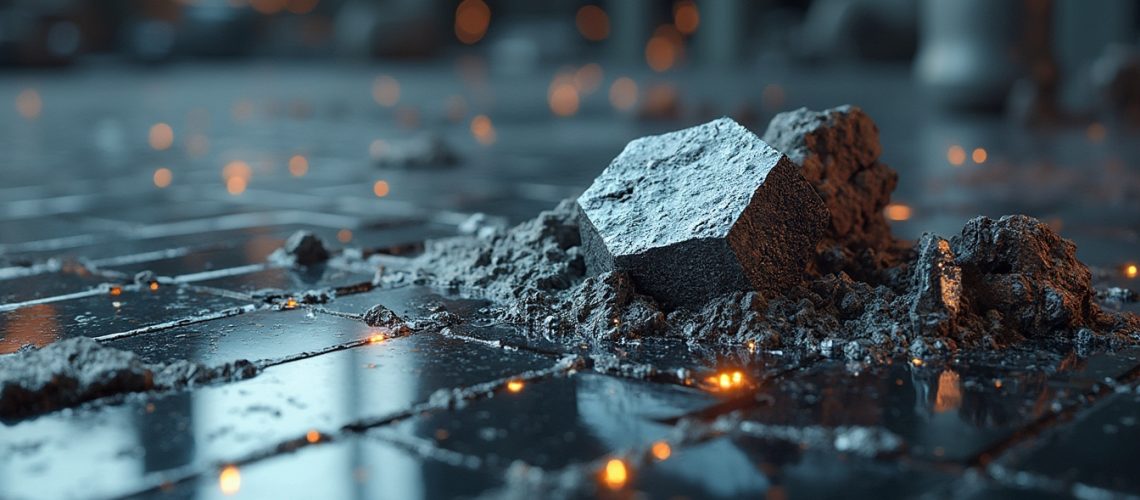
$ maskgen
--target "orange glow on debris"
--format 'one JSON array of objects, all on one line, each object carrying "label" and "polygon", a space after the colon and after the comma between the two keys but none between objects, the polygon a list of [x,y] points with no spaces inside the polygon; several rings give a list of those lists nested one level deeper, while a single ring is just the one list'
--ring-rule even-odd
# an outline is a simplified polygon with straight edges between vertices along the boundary
[{"label": "orange glow on debris", "polygon": [[241,484],[241,478],[240,473],[237,467],[231,465],[223,468],[219,475],[219,488],[224,495],[231,495],[235,494],[240,490]]},{"label": "orange glow on debris", "polygon": [[913,358],[911,361],[912,365],[916,367],[921,367],[924,363],[922,359],[918,358]]},{"label": "orange glow on debris", "polygon": [[387,339],[383,334],[372,334],[367,340],[367,344],[377,344],[381,343]]},{"label": "orange glow on debris", "polygon": [[654,443],[651,449],[651,453],[658,461],[663,461],[667,459],[671,456],[671,448],[669,444],[663,441],[659,441]]},{"label": "orange glow on debris", "polygon": [[510,380],[506,385],[506,387],[509,392],[516,393],[522,391],[525,385],[522,380]]},{"label": "orange glow on debris", "polygon": [[120,296],[122,293],[122,288],[118,286],[112,286],[109,291],[110,296]]},{"label": "orange glow on debris", "polygon": [[618,490],[625,486],[628,479],[628,471],[625,463],[619,459],[611,459],[606,463],[602,479],[606,486],[612,490]]}]

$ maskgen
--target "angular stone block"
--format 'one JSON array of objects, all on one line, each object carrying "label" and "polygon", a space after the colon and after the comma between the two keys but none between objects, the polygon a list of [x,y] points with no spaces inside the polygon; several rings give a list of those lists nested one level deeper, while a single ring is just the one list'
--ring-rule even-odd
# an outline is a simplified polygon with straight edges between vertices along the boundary
[{"label": "angular stone block", "polygon": [[733,291],[754,289],[767,295],[778,294],[800,282],[805,265],[829,220],[826,207],[794,163],[731,119],[723,118],[694,128],[633,140],[578,199],[584,254],[590,274],[619,270],[628,273],[639,291],[652,296],[667,307],[699,307],[707,298]]}]

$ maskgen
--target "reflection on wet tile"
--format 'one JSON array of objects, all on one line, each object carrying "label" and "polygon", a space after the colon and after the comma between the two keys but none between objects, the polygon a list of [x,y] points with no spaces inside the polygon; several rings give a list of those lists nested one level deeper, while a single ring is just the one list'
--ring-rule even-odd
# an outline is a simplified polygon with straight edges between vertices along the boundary
[{"label": "reflection on wet tile", "polygon": [[179,279],[199,285],[246,293],[262,290],[275,290],[293,292],[298,292],[329,287],[348,286],[371,282],[374,275],[338,269],[322,265],[305,268],[272,268],[219,277],[213,277],[209,275],[197,276],[192,275],[184,276]]},{"label": "reflection on wet tile", "polygon": [[1140,391],[1131,386],[1125,386],[1090,409],[1082,410],[1073,420],[1046,431],[1038,440],[1019,446],[996,463],[1009,474],[1024,471],[1044,480],[1057,483],[1074,492],[1081,488],[1093,493],[1089,488],[1101,489],[1133,496],[1140,495],[1140,477],[1135,472],[1135,466],[1140,457],[1140,449],[1135,444],[1140,442]]},{"label": "reflection on wet tile", "polygon": [[[70,479],[87,478],[86,471],[106,469],[107,487],[125,488],[138,483],[143,472],[159,471],[190,464],[204,465],[221,460],[234,460],[306,434],[310,430],[332,433],[348,422],[396,413],[423,402],[439,389],[473,385],[506,377],[517,371],[549,367],[553,361],[536,355],[471,344],[430,334],[417,334],[270,367],[253,379],[159,396],[130,398],[124,403],[54,413],[13,425],[0,434],[0,451],[21,450],[7,463],[0,452],[0,470],[11,470],[24,475],[15,487],[31,487],[37,477],[52,478],[53,487],[76,492],[83,485]],[[85,465],[85,475],[63,474],[74,455],[102,459]],[[46,464],[40,477],[32,464]]]},{"label": "reflection on wet tile", "polygon": [[945,364],[925,363],[920,366],[900,360],[892,365],[873,367],[852,374],[841,362],[825,362],[777,381],[764,391],[773,400],[747,412],[747,418],[768,424],[841,426],[846,425],[881,426],[906,440],[909,453],[929,460],[968,461],[1021,427],[1048,413],[1080,392],[1051,380],[1049,366],[1011,364],[1000,368],[966,362]]},{"label": "reflection on wet tile", "polygon": [[242,359],[253,361],[278,358],[293,354],[316,351],[368,337],[376,332],[362,322],[330,315],[313,313],[303,308],[285,311],[263,310],[134,336],[108,342],[108,346],[135,352],[146,362],[167,362],[180,359],[211,365]]},{"label": "reflection on wet tile", "polygon": [[492,398],[476,401],[461,409],[435,412],[377,429],[376,434],[382,436],[392,433],[415,436],[436,442],[440,447],[467,455],[482,457],[494,467],[505,467],[515,460],[546,468],[561,468],[571,464],[594,460],[615,451],[644,446],[666,436],[670,428],[654,421],[705,408],[716,401],[711,396],[694,390],[581,372],[572,376],[545,380],[498,393]]},{"label": "reflection on wet tile", "polygon": [[123,273],[129,276],[148,269],[158,276],[171,277],[220,269],[234,268],[252,264],[265,263],[268,256],[281,245],[285,240],[270,236],[264,236],[248,240],[244,246],[226,246],[198,249],[190,249],[165,258],[106,266],[100,266],[100,268]]},{"label": "reflection on wet tile", "polygon": [[487,301],[444,296],[429,287],[411,285],[401,287],[376,289],[368,292],[338,296],[335,300],[323,306],[324,309],[346,314],[362,314],[374,305],[382,304],[406,319],[413,319],[429,315],[440,307],[467,320],[477,320],[478,310],[488,304]]},{"label": "reflection on wet tile", "polygon": [[[224,491],[220,470],[191,483],[178,486],[167,494],[154,495],[163,498],[192,497],[202,499],[229,498],[236,494],[240,498],[386,498],[415,500],[419,499],[472,497],[498,486],[501,480],[495,475],[416,456],[405,450],[377,440],[362,437],[315,446],[240,467],[236,470],[240,481],[227,480]],[[228,472],[227,479],[235,474]]]},{"label": "reflection on wet tile", "polygon": [[765,441],[751,438],[722,438],[674,450],[665,461],[657,461],[634,473],[631,488],[653,498],[691,497],[698,498],[913,498],[929,491],[950,480],[952,476],[932,471],[912,468],[897,462],[884,462],[839,455],[829,451],[803,450],[795,443]]},{"label": "reflection on wet tile", "polygon": [[248,304],[247,302],[191,290],[182,287],[165,285],[152,290],[133,287],[111,288],[106,292],[60,301],[26,306],[0,313],[0,353],[12,352],[26,343],[41,346],[59,339],[80,336],[97,337],[198,316]]},{"label": "reflection on wet tile", "polygon": [[58,271],[6,279],[0,279],[0,305],[22,302],[86,291],[97,286],[105,280],[87,273]]}]

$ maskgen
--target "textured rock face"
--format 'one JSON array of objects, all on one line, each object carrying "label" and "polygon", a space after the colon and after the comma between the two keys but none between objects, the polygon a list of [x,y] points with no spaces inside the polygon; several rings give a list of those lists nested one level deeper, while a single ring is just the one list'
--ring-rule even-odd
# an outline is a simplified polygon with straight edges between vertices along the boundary
[{"label": "textured rock face", "polygon": [[911,295],[910,317],[915,334],[922,336],[946,336],[953,332],[956,319],[962,308],[962,269],[956,265],[950,243],[946,240],[926,232],[916,246],[918,256],[913,266],[910,287]]},{"label": "textured rock face", "polygon": [[964,286],[970,290],[971,302],[979,314],[994,311],[1001,313],[1002,321],[1007,327],[1019,330],[1028,335],[1043,335],[1055,332],[1065,332],[1091,323],[1097,310],[1093,302],[1095,293],[1091,285],[1091,274],[1088,268],[1076,258],[1075,245],[1059,236],[1046,225],[1035,219],[1024,215],[1011,215],[995,220],[980,216],[969,221],[953,242],[957,262],[962,268]]},{"label": "textured rock face", "polygon": [[763,140],[788,156],[790,160],[800,166],[802,175],[815,189],[831,213],[830,225],[819,245],[816,265],[820,273],[844,271],[856,277],[868,277],[867,267],[884,267],[895,262],[884,262],[890,256],[878,255],[896,246],[883,212],[897,183],[898,173],[878,160],[881,150],[877,125],[858,107],[842,106],[818,112],[804,108],[780,114],[772,118]]},{"label": "textured rock face", "polygon": [[288,238],[282,248],[284,256],[275,256],[279,259],[290,259],[297,264],[307,266],[327,261],[329,257],[329,253],[321,239],[314,234],[307,231],[297,231]]},{"label": "textured rock face", "polygon": [[57,342],[37,350],[24,351],[0,357],[0,419],[19,418],[73,406],[105,397],[155,390],[171,390],[219,380],[236,380],[252,377],[258,373],[258,368],[248,361],[240,360],[211,368],[183,360],[162,364],[146,364],[134,353],[106,347],[89,338],[79,337]]},{"label": "textured rock face", "polygon": [[732,290],[756,290],[767,295],[777,294],[801,281],[801,273],[827,223],[827,209],[788,159],[732,120],[725,118],[695,127],[632,141],[578,200],[583,247],[587,268],[592,275],[610,271],[627,272],[640,292],[648,294],[669,307],[698,307],[708,298]]}]

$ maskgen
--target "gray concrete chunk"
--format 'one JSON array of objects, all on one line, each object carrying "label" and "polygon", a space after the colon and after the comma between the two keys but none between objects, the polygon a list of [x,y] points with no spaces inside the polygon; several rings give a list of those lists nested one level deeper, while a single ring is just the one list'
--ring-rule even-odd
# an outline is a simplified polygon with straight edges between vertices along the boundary
[{"label": "gray concrete chunk", "polygon": [[706,299],[729,291],[754,289],[766,295],[778,294],[800,281],[803,269],[829,219],[823,202],[787,158],[731,119],[724,118],[695,127],[632,141],[578,200],[583,246],[590,274],[622,270],[630,275],[638,289],[670,307],[699,307]]}]

